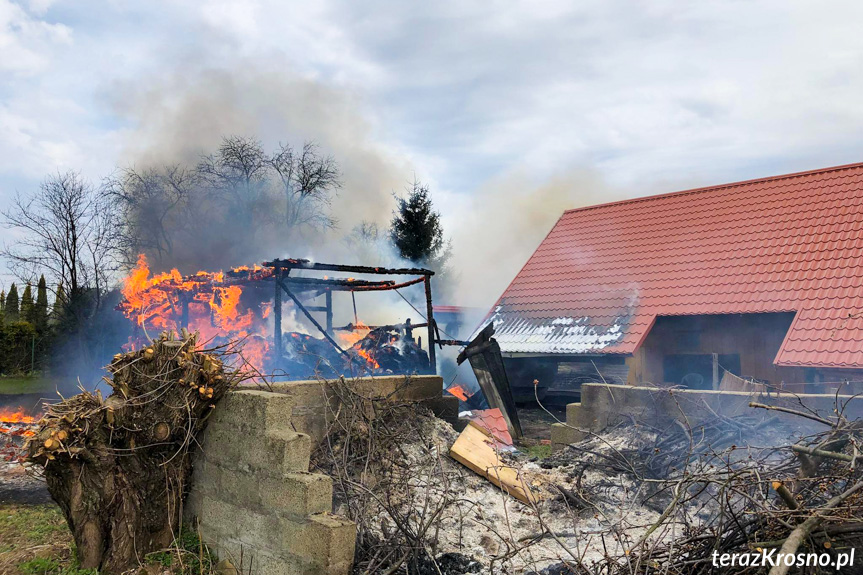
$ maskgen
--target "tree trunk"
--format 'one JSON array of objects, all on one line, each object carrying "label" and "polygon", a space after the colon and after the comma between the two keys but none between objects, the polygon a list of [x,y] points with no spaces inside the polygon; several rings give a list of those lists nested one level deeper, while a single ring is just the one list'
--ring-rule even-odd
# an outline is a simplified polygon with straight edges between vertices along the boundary
[{"label": "tree trunk", "polygon": [[170,546],[179,528],[182,504],[191,471],[189,447],[205,425],[207,416],[220,398],[239,377],[237,373],[226,373],[218,353],[195,351],[196,337],[185,334],[181,340],[174,340],[172,334],[165,333],[143,350],[116,355],[110,366],[112,394],[103,401],[100,394],[83,393],[49,407],[39,431],[28,446],[30,460],[43,465],[49,491],[63,511],[73,534],[83,568],[96,568],[106,575],[118,574],[140,564],[147,554]]}]

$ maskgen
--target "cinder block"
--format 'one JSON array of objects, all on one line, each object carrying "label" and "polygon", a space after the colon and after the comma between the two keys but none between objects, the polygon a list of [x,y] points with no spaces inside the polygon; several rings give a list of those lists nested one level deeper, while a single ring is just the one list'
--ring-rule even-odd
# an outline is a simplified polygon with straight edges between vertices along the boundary
[{"label": "cinder block", "polygon": [[240,507],[258,508],[262,506],[260,482],[259,475],[255,473],[226,468],[221,470],[221,490],[213,493],[223,500]]},{"label": "cinder block", "polygon": [[236,516],[238,508],[215,497],[206,494],[201,498],[200,511],[198,515],[200,528],[208,543],[214,539],[222,539],[238,536]]},{"label": "cinder block", "polygon": [[330,567],[352,562],[356,537],[356,526],[352,522],[331,513],[322,513],[312,515],[300,521],[284,517],[270,517],[268,545],[272,548],[278,549],[321,567],[328,573]]},{"label": "cinder block", "polygon": [[333,480],[328,476],[315,473],[289,473],[280,478],[263,477],[257,486],[259,498],[265,511],[283,515],[290,515],[304,519],[310,514],[332,511]]},{"label": "cinder block", "polygon": [[269,553],[261,551],[256,551],[247,562],[249,565],[243,573],[248,573],[250,567],[252,570],[252,575],[323,575],[324,572],[312,564],[298,557],[282,553]]},{"label": "cinder block", "polygon": [[356,527],[354,523],[342,517],[329,513],[322,513],[309,516],[310,529],[311,535],[321,543],[316,562],[327,567],[327,574],[349,573],[354,556],[356,539]]},{"label": "cinder block", "polygon": [[566,422],[570,425],[577,426],[578,422],[577,418],[578,416],[578,412],[581,408],[581,403],[571,403],[566,405]]},{"label": "cinder block", "polygon": [[254,511],[248,508],[244,508],[236,506],[232,506],[234,509],[234,515],[232,520],[235,525],[235,539],[252,549],[258,548],[267,535],[270,524],[269,517],[265,514]]},{"label": "cinder block", "polygon": [[579,441],[587,435],[583,433],[559,423],[556,423],[551,425],[551,442],[553,451],[558,451],[570,444]]},{"label": "cinder block", "polygon": [[246,434],[242,431],[223,424],[215,425],[211,424],[200,442],[203,459],[220,467],[238,468],[242,452],[236,438]]},{"label": "cinder block", "polygon": [[192,481],[192,485],[199,490],[203,492],[211,492],[216,493],[220,491],[221,487],[221,470],[218,466],[202,457],[195,459],[193,470]]},{"label": "cinder block", "polygon": [[247,430],[282,429],[290,429],[293,403],[289,397],[261,390],[238,390],[227,394],[217,407],[212,416],[211,425],[215,424],[231,428]]},{"label": "cinder block", "polygon": [[237,439],[241,453],[241,461],[247,464],[258,471],[271,476],[280,476],[285,473],[300,471],[308,471],[311,452],[311,439],[308,435],[291,431],[268,431],[264,437],[246,436]]}]

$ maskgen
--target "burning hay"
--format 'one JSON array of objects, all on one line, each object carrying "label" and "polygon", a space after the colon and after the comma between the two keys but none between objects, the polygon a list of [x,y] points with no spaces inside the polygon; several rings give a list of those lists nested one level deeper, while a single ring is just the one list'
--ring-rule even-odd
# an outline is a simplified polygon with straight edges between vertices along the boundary
[{"label": "burning hay", "polygon": [[85,392],[50,406],[27,447],[29,460],[43,466],[49,492],[62,508],[74,537],[83,568],[99,568],[105,574],[120,573],[136,565],[145,554],[169,546],[179,527],[181,502],[187,488],[191,467],[189,451],[216,403],[243,375],[224,369],[225,351],[217,349],[201,350],[196,348],[197,336],[185,333],[177,340],[171,332],[165,332],[145,348],[116,356],[107,369],[112,377],[104,380],[114,389],[109,397]]},{"label": "burning hay", "polygon": [[342,353],[325,340],[308,335],[294,332],[286,335],[284,346],[285,350],[282,364],[286,372],[294,379],[306,379],[320,376],[326,378],[336,378],[345,373],[353,373],[359,375],[374,375],[424,373],[429,369],[428,354],[422,349],[397,326],[383,326],[370,330]]}]

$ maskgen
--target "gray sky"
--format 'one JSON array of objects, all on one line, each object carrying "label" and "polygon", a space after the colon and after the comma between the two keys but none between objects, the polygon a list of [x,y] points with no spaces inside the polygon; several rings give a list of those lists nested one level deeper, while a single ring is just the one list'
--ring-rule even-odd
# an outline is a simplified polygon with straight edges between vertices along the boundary
[{"label": "gray sky", "polygon": [[[389,195],[415,176],[431,185],[457,253],[455,262],[467,292],[483,292],[460,303],[485,304],[499,294],[564,208],[659,192],[859,161],[863,129],[863,4],[858,2],[732,1],[677,2],[665,1],[509,2],[281,1],[217,2],[0,0],[0,205],[16,191],[28,192],[49,172],[73,167],[95,182],[118,166],[193,157],[226,132],[244,132],[270,143],[315,138],[346,166],[346,192],[369,198],[360,215],[387,220]],[[477,258],[493,263],[491,270],[471,264]],[[357,214],[355,203],[340,219]]]}]

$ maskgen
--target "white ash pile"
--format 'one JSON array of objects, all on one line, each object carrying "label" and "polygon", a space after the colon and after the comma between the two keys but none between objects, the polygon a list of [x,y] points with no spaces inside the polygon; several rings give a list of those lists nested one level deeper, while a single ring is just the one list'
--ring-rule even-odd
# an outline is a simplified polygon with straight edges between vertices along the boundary
[{"label": "white ash pile", "polygon": [[[523,573],[624,573],[629,555],[648,549],[669,550],[669,544],[695,533],[698,542],[706,539],[724,509],[720,482],[736,475],[786,476],[791,467],[785,450],[781,449],[803,433],[768,416],[717,418],[694,428],[672,424],[664,430],[632,422],[596,435],[542,460],[521,452],[497,454],[500,467],[512,467],[533,495],[527,504],[451,458],[448,453],[460,434],[416,405],[390,405],[361,398],[345,383],[338,393],[341,407],[332,414],[331,433],[314,458],[313,466],[335,478],[335,510],[358,523],[358,572],[419,574],[486,572]],[[660,556],[643,564],[652,568],[663,563]],[[682,483],[701,486],[680,492]],[[715,533],[724,546],[734,543]]]}]

